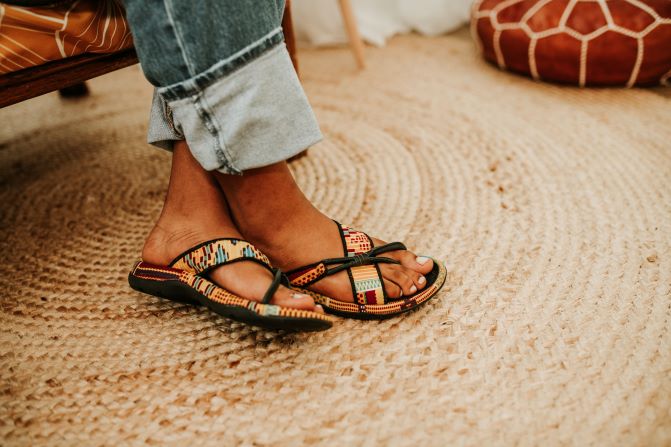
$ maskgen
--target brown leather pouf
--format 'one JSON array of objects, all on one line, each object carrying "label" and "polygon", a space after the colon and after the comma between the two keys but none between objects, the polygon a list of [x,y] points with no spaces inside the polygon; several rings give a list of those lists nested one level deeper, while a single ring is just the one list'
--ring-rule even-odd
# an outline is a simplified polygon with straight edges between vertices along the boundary
[{"label": "brown leather pouf", "polygon": [[577,84],[581,86],[591,85],[634,86],[668,84],[671,77],[671,0],[476,0],[473,6],[471,24],[474,37],[480,44],[485,58],[502,68],[529,75],[535,79]]}]

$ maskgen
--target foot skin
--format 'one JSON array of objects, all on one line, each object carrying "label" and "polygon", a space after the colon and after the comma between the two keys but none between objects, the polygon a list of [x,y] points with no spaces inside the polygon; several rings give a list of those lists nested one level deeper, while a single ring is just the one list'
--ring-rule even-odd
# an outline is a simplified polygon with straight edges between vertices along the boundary
[{"label": "foot skin", "polygon": [[[180,224],[176,221],[170,223],[166,226],[166,222],[159,222],[151,232],[146,241],[142,253],[142,259],[149,263],[157,265],[167,265],[177,256],[189,249],[203,242],[218,238],[244,238],[233,228],[220,227],[216,229],[186,229],[194,225]],[[266,269],[256,263],[248,262],[239,262],[229,265],[219,267],[208,273],[208,279],[220,286],[240,297],[255,301],[260,301],[273,280],[273,275]],[[271,303],[279,306],[313,311],[323,313],[321,306],[315,304],[313,298],[305,294],[297,293],[286,287],[280,286],[272,298]]]},{"label": "foot skin", "polygon": [[[233,223],[223,194],[215,178],[201,167],[191,154],[185,142],[177,142],[173,151],[173,162],[169,187],[161,215],[146,240],[142,253],[143,261],[158,265],[167,265],[177,256],[202,242],[218,238],[243,238]],[[270,271],[253,262],[237,262],[219,267],[208,273],[208,278],[221,287],[243,298],[260,302],[274,278]],[[297,293],[281,285],[272,298],[271,304],[304,310],[323,312],[321,306],[315,305],[313,298],[307,295]]]},{"label": "foot skin", "polygon": [[[226,195],[236,225],[246,238],[266,254],[275,266],[287,271],[328,258],[343,257],[342,244],[336,224],[312,205],[299,189],[285,163],[280,163],[267,167],[245,172],[245,176],[216,175]],[[406,249],[386,253],[382,255],[398,260],[401,264],[379,264],[387,296],[394,299],[412,295],[426,287],[426,275],[434,268],[431,258],[419,257]],[[354,302],[348,274],[344,271],[325,278],[310,286],[309,289],[342,301]],[[374,246],[384,245],[384,241],[373,238]]]}]

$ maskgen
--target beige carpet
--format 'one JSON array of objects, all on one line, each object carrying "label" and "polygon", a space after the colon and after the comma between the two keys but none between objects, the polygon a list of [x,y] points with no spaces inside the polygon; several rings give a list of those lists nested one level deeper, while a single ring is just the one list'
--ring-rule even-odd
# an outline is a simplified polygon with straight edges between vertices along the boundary
[{"label": "beige carpet", "polygon": [[235,324],[203,310],[159,301],[128,289],[126,275],[162,203],[170,157],[143,144],[151,91],[135,67],[93,81],[91,98],[67,102],[51,95],[0,111],[2,294],[0,318],[0,445],[298,445],[600,445],[671,446],[671,95],[665,90],[584,90],[541,84],[500,72],[479,60],[467,34],[438,38],[401,37],[383,49],[367,49],[369,70],[357,75],[348,50],[304,51],[300,54],[306,88],[328,138],[294,166],[301,185],[325,212],[385,238],[405,240],[420,253],[429,253],[448,261],[449,285],[433,302],[413,314],[382,322],[339,321],[330,332],[308,335],[284,335]]}]

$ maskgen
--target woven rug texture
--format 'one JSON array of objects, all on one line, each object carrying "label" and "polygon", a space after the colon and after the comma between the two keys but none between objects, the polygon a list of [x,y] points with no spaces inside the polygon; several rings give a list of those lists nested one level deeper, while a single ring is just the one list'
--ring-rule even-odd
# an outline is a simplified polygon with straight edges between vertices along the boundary
[{"label": "woven rug texture", "polygon": [[330,331],[313,334],[282,334],[231,322],[208,311],[156,299],[129,289],[126,276],[160,210],[170,169],[170,155],[144,143],[152,89],[136,66],[90,81],[91,96],[70,101],[53,93],[0,111],[0,373],[0,445],[80,445],[397,445],[402,446],[585,445],[671,446],[671,93],[663,89],[581,89],[541,83],[500,71],[482,61],[467,33],[435,38],[395,37],[385,49],[367,48],[368,69],[358,73],[348,49],[301,50],[302,81],[327,138],[291,166],[306,194],[328,215],[387,240],[403,240],[418,253],[432,255],[448,263],[448,285],[434,300],[414,313],[380,322],[339,320]]}]

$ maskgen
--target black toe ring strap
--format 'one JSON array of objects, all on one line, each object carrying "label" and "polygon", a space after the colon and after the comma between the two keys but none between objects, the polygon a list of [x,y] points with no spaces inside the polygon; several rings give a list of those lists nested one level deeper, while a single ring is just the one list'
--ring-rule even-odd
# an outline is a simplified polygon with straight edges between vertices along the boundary
[{"label": "black toe ring strap", "polygon": [[374,248],[368,252],[349,257],[332,258],[323,260],[322,263],[325,265],[329,265],[340,264],[335,267],[327,269],[325,276],[328,276],[350,268],[367,265],[384,263],[393,264],[400,264],[400,262],[394,259],[386,257],[379,257],[379,255],[387,252],[407,249],[403,243],[399,242],[388,243]]},{"label": "black toe ring strap", "polygon": [[278,289],[280,285],[288,286],[289,282],[288,278],[284,275],[280,269],[273,268],[274,278],[271,284],[265,293],[261,301],[262,304],[269,304],[272,298]]}]

